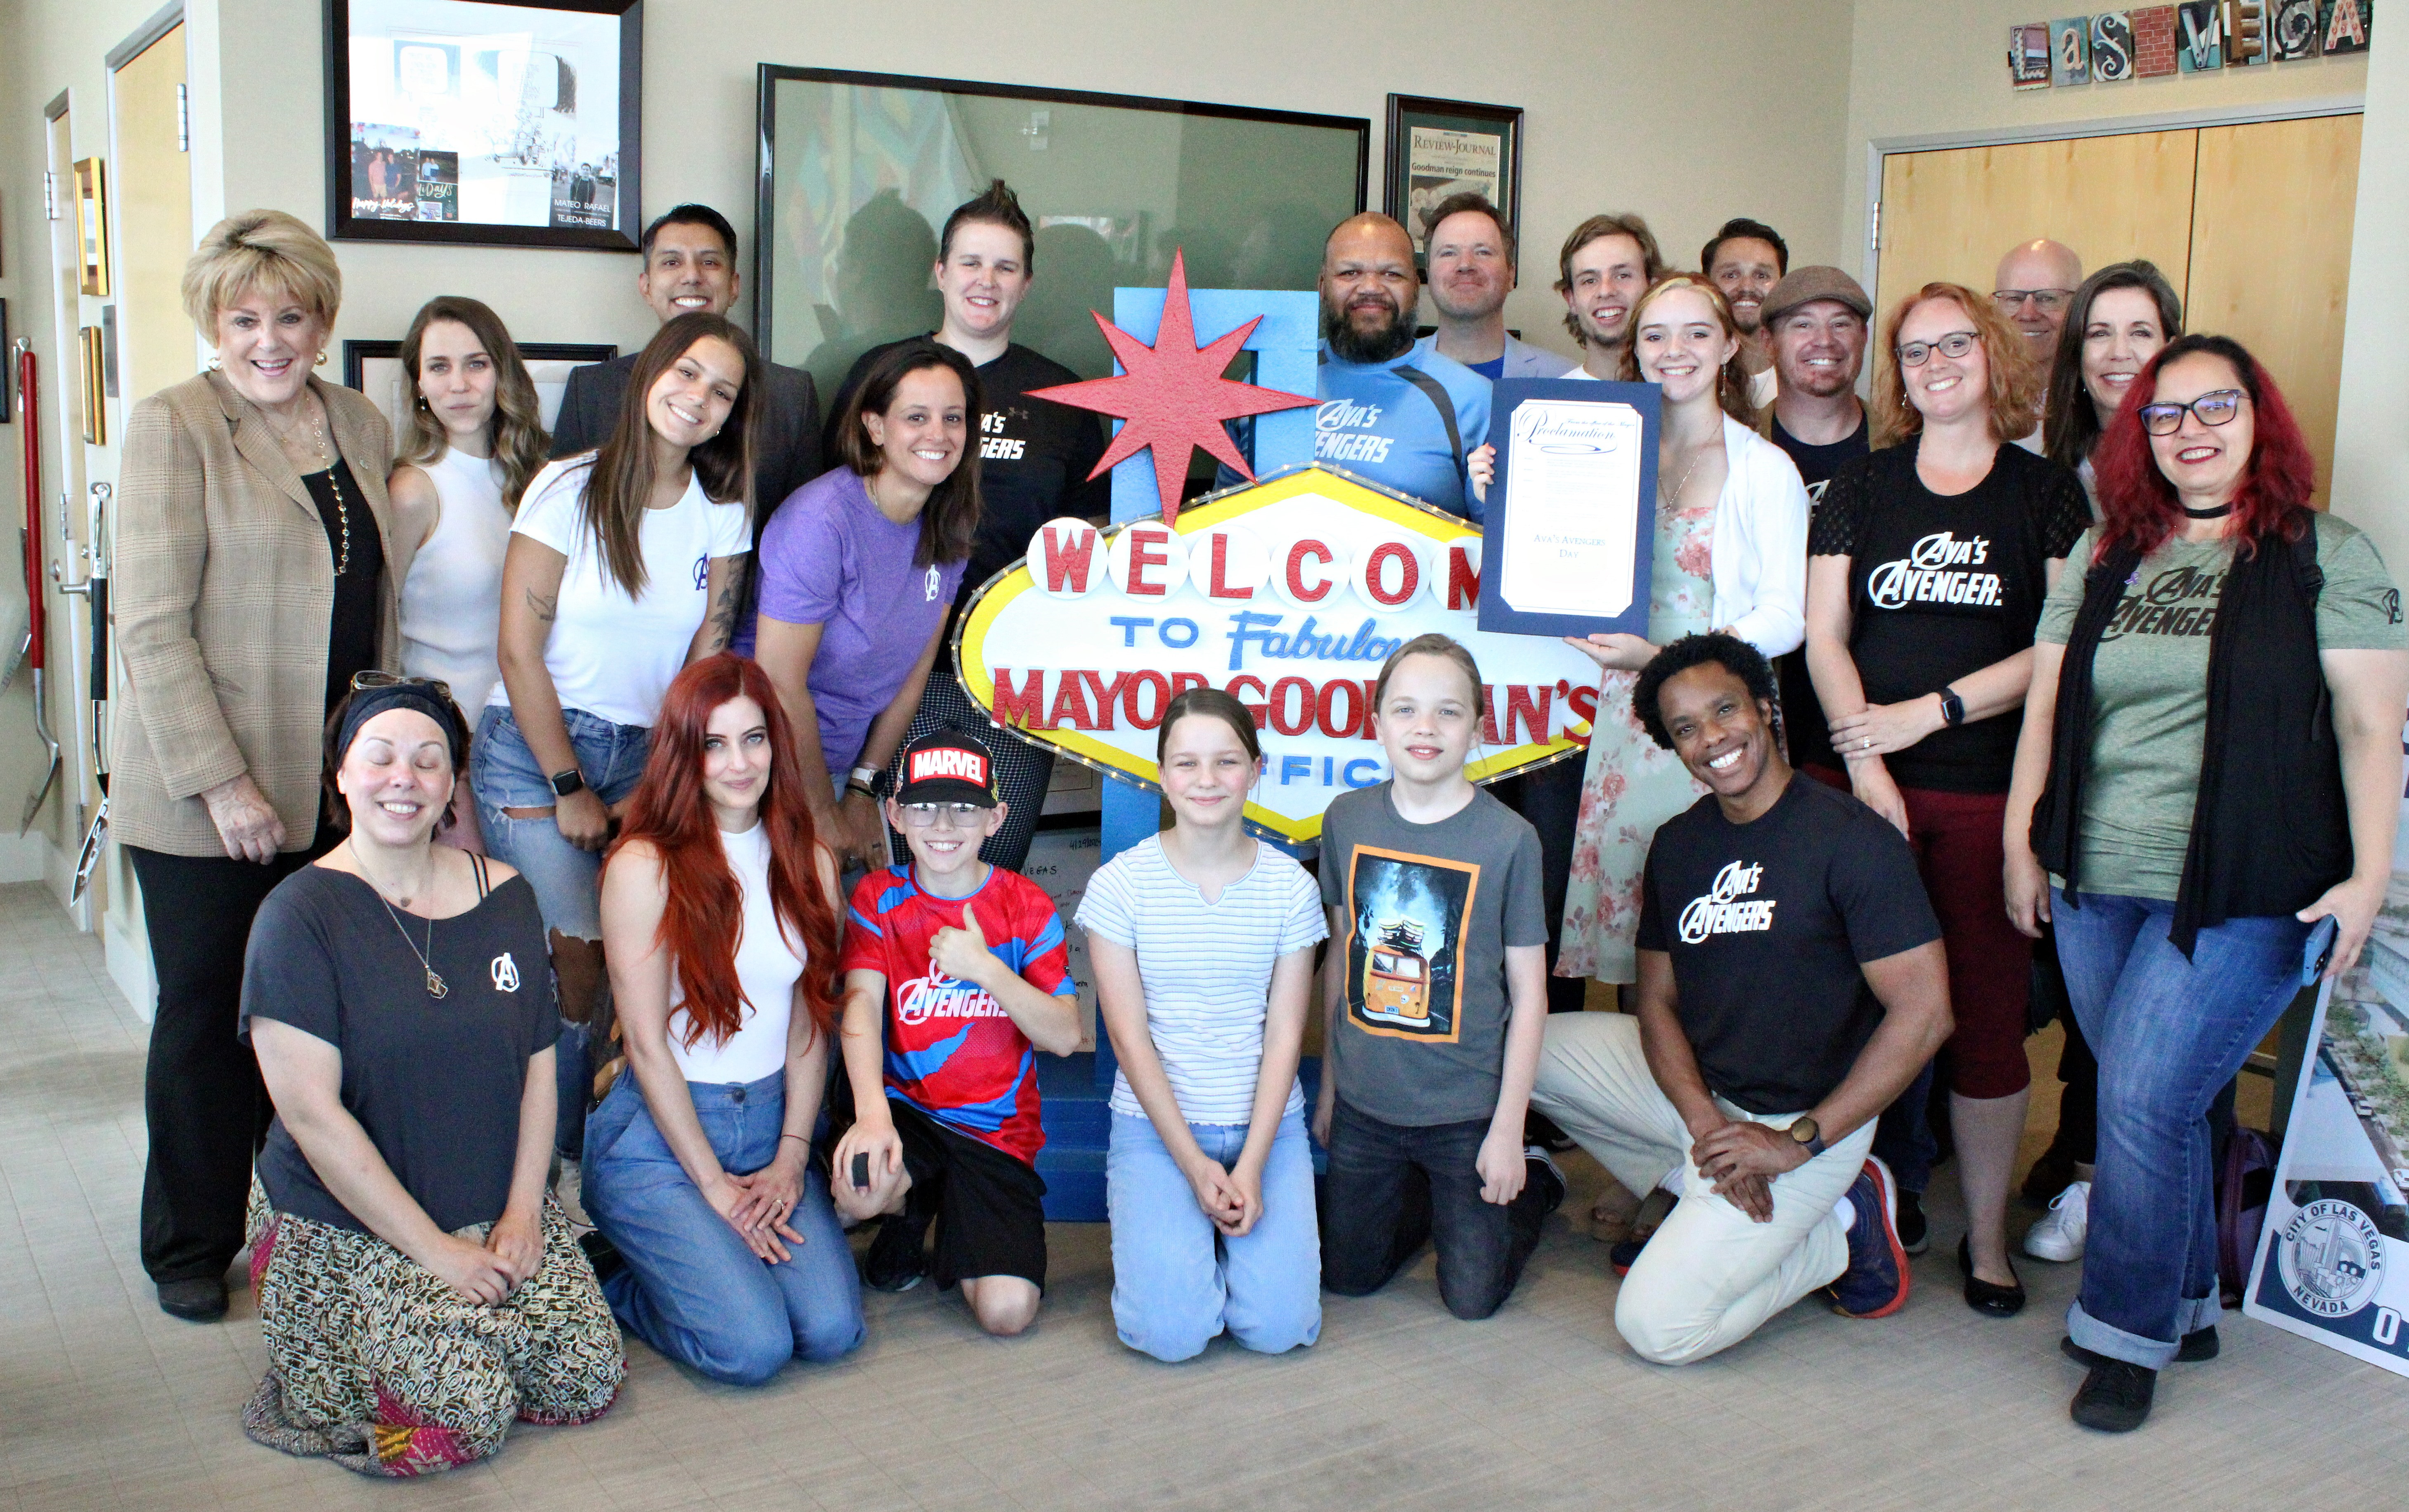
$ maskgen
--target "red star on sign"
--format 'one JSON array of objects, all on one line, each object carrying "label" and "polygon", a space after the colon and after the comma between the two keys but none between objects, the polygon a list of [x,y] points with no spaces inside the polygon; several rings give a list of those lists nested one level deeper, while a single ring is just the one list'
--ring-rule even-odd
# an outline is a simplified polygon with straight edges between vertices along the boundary
[{"label": "red star on sign", "polygon": [[1191,448],[1201,448],[1252,481],[1251,469],[1222,426],[1225,420],[1315,405],[1318,399],[1245,383],[1219,376],[1262,320],[1260,316],[1204,347],[1196,347],[1182,252],[1176,252],[1156,343],[1151,348],[1091,311],[1125,372],[1118,376],[1029,391],[1031,395],[1120,418],[1126,423],[1089,477],[1100,476],[1118,462],[1150,447],[1165,524],[1176,523]]}]

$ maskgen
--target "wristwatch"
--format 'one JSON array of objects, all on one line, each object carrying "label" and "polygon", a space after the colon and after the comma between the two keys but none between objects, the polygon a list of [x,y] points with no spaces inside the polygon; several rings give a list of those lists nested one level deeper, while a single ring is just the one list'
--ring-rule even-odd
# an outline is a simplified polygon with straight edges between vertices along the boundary
[{"label": "wristwatch", "polygon": [[1963,700],[1954,688],[1944,687],[1940,693],[1940,708],[1945,727],[1955,727],[1964,723],[1966,715]]},{"label": "wristwatch", "polygon": [[1803,1148],[1810,1159],[1824,1153],[1828,1146],[1821,1135],[1817,1120],[1810,1115],[1803,1115],[1789,1125],[1788,1135]]},{"label": "wristwatch", "polygon": [[573,767],[549,776],[550,785],[557,797],[565,798],[583,790],[585,786],[579,769]]},{"label": "wristwatch", "polygon": [[880,772],[880,768],[865,765],[857,767],[851,770],[846,785],[848,791],[858,791],[864,796],[876,797],[874,783]]}]

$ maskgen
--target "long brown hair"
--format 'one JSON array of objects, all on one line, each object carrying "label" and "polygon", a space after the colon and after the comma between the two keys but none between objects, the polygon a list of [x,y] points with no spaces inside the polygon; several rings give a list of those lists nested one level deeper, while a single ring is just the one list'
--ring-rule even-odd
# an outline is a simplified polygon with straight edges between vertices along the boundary
[{"label": "long brown hair", "polygon": [[1734,353],[1717,372],[1717,396],[1723,411],[1744,427],[1754,428],[1757,411],[1751,392],[1751,378],[1743,363],[1738,326],[1726,297],[1710,281],[1700,274],[1676,271],[1660,277],[1633,305],[1625,328],[1629,334],[1623,350],[1622,377],[1627,382],[1643,382],[1637,360],[1637,336],[1645,311],[1661,296],[1682,289],[1697,293],[1705,297],[1726,338],[1736,342]]},{"label": "long brown hair", "polygon": [[711,713],[738,697],[749,698],[762,708],[772,757],[757,816],[769,842],[769,892],[782,933],[804,964],[798,989],[815,1033],[833,1029],[838,1010],[836,966],[841,939],[837,911],[821,886],[818,860],[823,854],[805,793],[792,731],[767,674],[753,660],[724,652],[688,665],[667,689],[642,779],[631,798],[624,827],[605,858],[606,869],[632,841],[649,843],[660,859],[666,903],[656,940],[671,957],[688,1023],[683,1042],[689,1050],[707,1034],[722,1044],[741,1028],[746,1000],[734,964],[743,914],[740,886],[727,859],[700,778]]},{"label": "long brown hair", "polygon": [[2182,301],[2163,273],[2151,262],[2137,259],[2102,267],[2087,277],[2072,295],[2056,349],[2045,403],[2043,428],[2047,455],[2072,470],[2090,457],[2104,431],[2083,375],[2082,363],[2092,308],[2098,296],[2109,290],[2129,288],[2146,292],[2157,307],[2163,342],[2171,343],[2184,333]]},{"label": "long brown hair", "polygon": [[538,396],[512,338],[498,315],[483,302],[465,296],[440,295],[421,307],[404,338],[400,356],[411,384],[410,423],[397,449],[397,462],[423,467],[443,457],[451,444],[448,433],[419,390],[422,350],[426,329],[437,321],[452,321],[470,330],[496,368],[496,410],[487,427],[491,456],[501,470],[503,507],[514,512],[528,482],[548,459],[550,439],[542,427]]},{"label": "long brown hair", "polygon": [[884,450],[871,440],[862,417],[867,413],[887,415],[902,380],[913,372],[942,367],[953,372],[960,382],[965,401],[966,432],[964,449],[950,475],[930,491],[922,510],[914,566],[922,568],[967,559],[982,515],[976,427],[982,409],[982,389],[974,367],[961,353],[925,338],[897,344],[874,363],[847,403],[836,426],[836,457],[858,476],[872,478],[887,465]]},{"label": "long brown hair", "polygon": [[762,409],[766,367],[749,335],[721,315],[694,310],[665,323],[638,357],[612,434],[592,457],[582,494],[585,521],[609,576],[631,598],[641,597],[647,582],[641,549],[642,520],[654,482],[657,441],[648,419],[648,392],[675,362],[701,339],[716,338],[735,349],[743,363],[744,374],[737,400],[718,433],[688,453],[688,459],[706,497],[715,502],[752,505],[753,440]]},{"label": "long brown hair", "polygon": [[2026,340],[1988,297],[1960,284],[1935,281],[1897,302],[1883,324],[1870,413],[1877,446],[1886,446],[1921,434],[1925,418],[1910,400],[1897,353],[1904,320],[1925,301],[1947,301],[1959,307],[1975,332],[1986,357],[1989,424],[1996,440],[2009,443],[2029,433],[2037,422],[2043,373],[2026,350]]}]

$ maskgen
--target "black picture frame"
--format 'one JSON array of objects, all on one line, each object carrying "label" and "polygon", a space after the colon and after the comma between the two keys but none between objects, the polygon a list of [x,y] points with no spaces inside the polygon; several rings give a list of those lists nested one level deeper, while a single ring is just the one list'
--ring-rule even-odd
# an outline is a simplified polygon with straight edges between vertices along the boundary
[{"label": "black picture frame", "polygon": [[777,137],[774,102],[777,83],[791,80],[853,86],[946,93],[1049,104],[1068,104],[1352,131],[1358,141],[1353,206],[1359,213],[1367,204],[1371,122],[1364,118],[1046,87],[761,63],[757,69],[757,163],[753,267],[750,271],[755,336],[766,355],[771,348],[774,291],[768,230],[775,223],[776,203],[772,152]]},{"label": "black picture frame", "polygon": [[353,214],[353,114],[350,81],[351,0],[324,0],[325,55],[326,231],[330,239],[460,245],[533,247],[621,252],[637,251],[642,224],[641,181],[642,71],[644,0],[479,0],[483,5],[613,17],[618,20],[617,165],[608,224],[588,226],[528,225],[452,220],[385,219]]},{"label": "black picture frame", "polygon": [[[1427,230],[1415,220],[1417,192],[1435,200],[1453,192],[1460,180],[1480,177],[1477,170],[1461,174],[1454,182],[1435,173],[1415,174],[1410,133],[1417,127],[1493,140],[1497,160],[1492,183],[1463,185],[1484,190],[1507,219],[1507,231],[1519,241],[1522,159],[1524,111],[1522,108],[1393,94],[1387,95],[1383,211],[1405,226],[1414,244],[1417,269],[1426,270]],[[1416,177],[1428,180],[1417,191]]]}]

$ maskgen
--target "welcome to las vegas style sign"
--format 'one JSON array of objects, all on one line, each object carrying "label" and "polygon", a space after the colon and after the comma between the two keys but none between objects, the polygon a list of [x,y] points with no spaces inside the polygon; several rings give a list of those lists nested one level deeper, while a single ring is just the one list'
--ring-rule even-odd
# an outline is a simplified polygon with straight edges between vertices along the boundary
[{"label": "welcome to las vegas style sign", "polygon": [[1314,840],[1332,797],[1385,780],[1388,768],[1369,718],[1372,684],[1391,650],[1422,632],[1446,632],[1471,649],[1482,670],[1482,726],[1471,770],[1475,781],[1492,780],[1580,751],[1595,710],[1598,670],[1586,656],[1553,638],[1485,633],[1477,628],[1481,538],[1468,523],[1321,467],[1310,467],[1188,505],[1171,526],[1153,517],[1106,531],[1070,518],[1042,526],[1023,561],[988,583],[962,618],[956,647],[964,686],[1000,722],[1084,762],[1159,786],[1154,742],[1164,707],[1179,689],[1205,684],[1230,691],[1251,708],[1262,732],[1265,763],[1247,817],[1288,841]]}]

